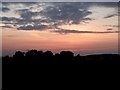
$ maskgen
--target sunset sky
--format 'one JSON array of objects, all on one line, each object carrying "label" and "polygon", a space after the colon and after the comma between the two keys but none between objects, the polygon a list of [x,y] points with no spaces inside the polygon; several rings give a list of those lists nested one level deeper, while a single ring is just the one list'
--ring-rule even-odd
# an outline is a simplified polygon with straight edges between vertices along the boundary
[{"label": "sunset sky", "polygon": [[44,50],[42,51],[50,50],[54,52],[55,53],[57,53],[63,50],[69,50],[77,54],[85,55],[89,54],[108,53],[118,53],[118,4],[114,2],[90,2],[92,3],[84,2],[85,3],[80,2],[72,3],[74,2],[58,3],[41,3],[43,2],[37,3],[28,3],[23,2],[25,3],[2,3],[2,15],[2,24],[0,24],[1,27],[2,25],[2,36],[3,56],[6,55],[10,55],[14,54],[14,52],[19,50],[23,51],[32,50],[30,49]]}]

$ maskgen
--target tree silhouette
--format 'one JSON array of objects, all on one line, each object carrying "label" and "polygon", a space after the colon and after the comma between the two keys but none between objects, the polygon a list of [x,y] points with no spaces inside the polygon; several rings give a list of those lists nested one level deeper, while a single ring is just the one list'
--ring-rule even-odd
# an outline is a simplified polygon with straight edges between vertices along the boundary
[{"label": "tree silhouette", "polygon": [[[78,80],[82,82],[82,78],[84,82],[86,78],[87,80],[89,76],[91,78],[92,78],[91,82],[93,79],[93,76],[96,76],[96,73],[105,75],[106,71],[109,71],[110,71],[110,75],[109,73],[107,76],[111,75],[112,69],[114,74],[116,70],[118,73],[119,71],[119,70],[111,68],[106,70],[105,67],[107,67],[107,68],[112,65],[116,66],[120,66],[120,55],[118,54],[110,54],[92,55],[82,56],[79,54],[76,56],[74,56],[74,53],[70,51],[62,51],[59,53],[54,54],[50,51],[44,51],[46,52],[34,50],[30,50],[25,53],[20,51],[15,52],[15,54],[11,57],[7,56],[2,58],[3,78],[3,89],[1,90],[18,90],[18,87],[23,87],[21,88],[32,86],[39,88],[49,86],[49,85],[54,87],[58,82],[62,81],[62,83],[66,81],[73,80]],[[98,68],[96,67],[101,66]],[[103,70],[102,68],[103,66]]]},{"label": "tree silhouette", "polygon": [[20,51],[18,51],[14,54],[16,55],[13,55],[13,58],[16,59],[23,59],[24,57],[24,53]]}]

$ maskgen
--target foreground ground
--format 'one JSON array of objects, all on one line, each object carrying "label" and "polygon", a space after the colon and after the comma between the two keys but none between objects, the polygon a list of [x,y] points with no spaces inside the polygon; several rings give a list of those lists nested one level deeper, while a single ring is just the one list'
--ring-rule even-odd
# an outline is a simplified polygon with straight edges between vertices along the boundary
[{"label": "foreground ground", "polygon": [[68,51],[63,51],[59,54],[52,55],[54,54],[50,51],[48,51],[44,52],[35,50],[32,50],[25,53],[19,51],[15,53],[16,54],[12,57],[8,57],[10,56],[3,57],[3,63],[2,61],[3,67],[3,90],[11,90],[15,89],[16,90],[20,89],[37,88],[45,88],[49,87],[49,89],[51,88],[55,88],[56,85],[58,88],[70,83],[69,86],[75,82],[81,82],[84,84],[89,83],[90,85],[91,81],[97,82],[98,81],[102,81],[102,83],[110,82],[112,80],[119,80],[120,55],[116,54],[104,54],[98,55],[80,56],[81,55],[74,56],[74,54],[72,52]]}]

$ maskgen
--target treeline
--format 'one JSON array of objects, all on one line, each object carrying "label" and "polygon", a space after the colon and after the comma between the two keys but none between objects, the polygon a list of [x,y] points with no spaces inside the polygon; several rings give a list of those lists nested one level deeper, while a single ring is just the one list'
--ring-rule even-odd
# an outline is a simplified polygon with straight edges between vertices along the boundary
[{"label": "treeline", "polygon": [[[33,90],[48,89],[46,88],[52,89],[54,88],[55,90],[60,88],[61,87],[63,89],[62,87],[66,86],[67,88],[71,86],[76,82],[80,88],[82,86],[81,83],[86,85],[87,82],[89,86],[92,80],[94,82],[97,84],[96,82],[100,82],[104,83],[105,80],[109,81],[108,82],[113,79],[118,80],[119,76],[120,76],[119,72],[120,68],[120,55],[116,54],[108,54],[96,55],[82,56],[78,54],[76,57],[72,52],[68,51],[63,51],[57,54],[54,54],[50,51],[46,51],[46,52],[34,50],[31,50],[25,53],[20,51],[18,51],[13,55],[13,57],[8,57],[10,56],[3,57],[2,62],[2,81],[2,90],[27,90],[31,89]],[[93,86],[96,86],[94,83]],[[105,84],[106,86],[106,81]],[[67,85],[68,83],[68,87]]]},{"label": "treeline", "polygon": [[120,55],[118,54],[108,54],[94,55],[82,56],[78,54],[77,56],[74,56],[74,53],[70,51],[63,51],[59,53],[55,54],[54,54],[50,51],[46,51],[46,52],[34,50],[31,50],[25,53],[20,51],[15,52],[15,55],[14,53],[13,57],[6,56],[1,59],[3,59],[3,63],[22,63],[20,64],[25,63],[31,63],[31,64],[35,63],[39,64],[43,63],[46,64],[44,63],[49,64],[66,64],[64,63],[69,64],[120,64]]}]

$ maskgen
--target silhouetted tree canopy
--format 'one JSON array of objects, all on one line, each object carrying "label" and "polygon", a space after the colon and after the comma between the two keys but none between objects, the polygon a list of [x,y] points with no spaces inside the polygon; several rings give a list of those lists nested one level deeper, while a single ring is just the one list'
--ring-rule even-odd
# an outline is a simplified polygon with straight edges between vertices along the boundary
[{"label": "silhouetted tree canopy", "polygon": [[8,57],[10,56],[4,57],[3,56],[3,60],[5,59],[10,60],[10,62],[14,61],[15,64],[15,60],[17,62],[25,63],[23,62],[30,63],[36,63],[34,62],[39,63],[43,62],[46,63],[51,63],[49,64],[54,63],[55,65],[55,63],[59,64],[57,63],[67,63],[71,64],[69,63],[74,64],[72,63],[76,64],[74,63],[81,64],[120,64],[120,59],[119,61],[120,55],[118,54],[108,54],[94,55],[82,56],[79,54],[75,56],[74,57],[74,53],[70,51],[62,51],[59,53],[54,54],[50,51],[44,51],[46,52],[34,50],[28,50],[30,51],[25,52],[27,53],[19,51],[15,52],[16,53],[12,56],[14,57]]},{"label": "silhouetted tree canopy", "polygon": [[19,59],[24,58],[24,53],[20,51],[15,52],[15,55],[13,55],[13,58],[15,59]]},{"label": "silhouetted tree canopy", "polygon": [[[3,70],[3,86],[2,90],[18,90],[18,87],[20,90],[24,89],[24,87],[28,88],[33,86],[34,88],[33,90],[35,90],[35,88],[40,88],[43,87],[43,88],[51,86],[54,87],[60,83],[59,85],[61,86],[58,87],[62,87],[60,81],[66,85],[66,81],[77,80],[79,81],[77,83],[81,81],[82,83],[87,80],[89,80],[91,84],[91,82],[95,76],[101,79],[101,74],[104,76],[106,72],[110,71],[110,74],[106,75],[109,76],[111,75],[111,72],[115,74],[115,71],[118,72],[120,71],[116,69],[111,68],[109,66],[120,66],[120,55],[118,54],[109,54],[93,55],[81,56],[80,54],[76,55],[74,55],[74,53],[70,51],[62,51],[59,53],[54,54],[50,51],[44,51],[46,52],[34,50],[32,50],[25,52],[18,51],[12,56],[14,57],[6,56],[2,58]],[[100,66],[100,68],[96,68],[99,66]],[[108,70],[108,67],[111,69]],[[97,76],[97,72],[99,76]],[[107,69],[104,68],[107,67]],[[118,74],[116,74],[116,75],[120,75]],[[115,78],[117,76],[113,77]],[[112,77],[108,78],[111,79],[111,78]],[[73,81],[72,84],[74,83]]]}]

